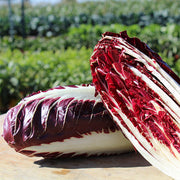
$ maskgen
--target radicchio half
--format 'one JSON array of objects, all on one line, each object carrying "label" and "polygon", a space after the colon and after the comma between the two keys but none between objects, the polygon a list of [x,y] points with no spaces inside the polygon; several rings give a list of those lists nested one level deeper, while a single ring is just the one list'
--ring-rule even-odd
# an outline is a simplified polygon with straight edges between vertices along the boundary
[{"label": "radicchio half", "polygon": [[90,60],[93,82],[97,90],[101,97],[104,104],[113,117],[113,119],[127,137],[141,154],[153,165],[168,175],[174,178],[180,179],[180,79],[167,65],[161,58],[160,56],[153,51],[144,43],[137,38],[130,38],[125,31],[119,34],[106,32],[96,46]]}]

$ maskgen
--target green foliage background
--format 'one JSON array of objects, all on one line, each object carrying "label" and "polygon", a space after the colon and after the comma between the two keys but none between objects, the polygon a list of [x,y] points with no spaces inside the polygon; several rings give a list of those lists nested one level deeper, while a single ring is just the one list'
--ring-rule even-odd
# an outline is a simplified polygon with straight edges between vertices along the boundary
[{"label": "green foliage background", "polygon": [[54,6],[53,5],[32,7],[26,3],[26,33],[27,37],[24,42],[21,36],[22,33],[20,5],[13,5],[14,35],[14,42],[9,36],[9,28],[8,11],[7,7],[0,7],[0,113],[4,113],[11,107],[15,105],[23,97],[35,91],[43,90],[60,85],[80,84],[85,83],[91,83],[91,76],[89,64],[89,60],[95,45],[101,37],[101,34],[107,31],[118,32],[126,30],[131,37],[136,36],[149,45],[154,51],[158,52],[161,56],[176,73],[180,76],[180,7],[180,1],[160,0],[139,0],[124,1],[110,0],[112,1],[77,3],[70,3],[64,2]]}]

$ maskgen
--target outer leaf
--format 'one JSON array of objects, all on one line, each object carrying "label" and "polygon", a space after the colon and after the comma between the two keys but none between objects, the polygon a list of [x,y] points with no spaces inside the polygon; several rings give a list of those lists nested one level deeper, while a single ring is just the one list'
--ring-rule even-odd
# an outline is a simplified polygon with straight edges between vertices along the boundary
[{"label": "outer leaf", "polygon": [[175,178],[180,179],[180,79],[162,60],[158,55],[150,49],[147,45],[136,38],[129,38],[125,31],[118,34],[107,32],[95,47],[94,52],[90,60],[93,79],[96,89],[100,94],[105,106],[112,115],[114,120],[134,146],[150,163],[168,175]]},{"label": "outer leaf", "polygon": [[126,152],[132,150],[131,143],[125,138],[112,120],[110,115],[104,107],[99,95],[95,96],[95,90],[94,86],[68,86],[64,87],[60,86],[44,92],[40,91],[29,96],[24,99],[16,106],[8,111],[4,124],[4,138],[8,143],[12,147],[17,151],[26,155],[33,156],[42,156],[46,158],[54,157],[68,157],[80,155],[86,155],[84,156]]}]

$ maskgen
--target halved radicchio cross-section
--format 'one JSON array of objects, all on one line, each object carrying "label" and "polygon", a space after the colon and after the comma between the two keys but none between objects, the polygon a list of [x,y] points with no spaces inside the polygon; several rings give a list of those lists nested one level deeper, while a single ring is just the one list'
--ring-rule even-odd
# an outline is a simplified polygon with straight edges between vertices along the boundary
[{"label": "halved radicchio cross-section", "polygon": [[94,86],[88,85],[84,85],[80,86],[60,86],[44,91],[40,91],[29,96],[20,101],[18,105],[10,109],[7,114],[4,123],[4,130],[3,135],[8,144],[18,152],[30,156],[41,156],[45,158],[69,157],[82,155],[86,156],[105,154],[114,154],[132,151],[133,147],[129,141],[124,136],[117,126],[116,126],[108,112],[104,107],[104,106],[99,95],[95,95],[95,90]]},{"label": "halved radicchio cross-section", "polygon": [[96,46],[90,60],[93,82],[97,91],[100,95],[104,104],[113,117],[113,119],[134,146],[150,163],[168,175],[174,178],[180,179],[180,79],[162,60],[159,55],[152,51],[147,45],[136,38],[129,38],[125,31],[119,34],[107,32],[103,34],[102,38]]}]

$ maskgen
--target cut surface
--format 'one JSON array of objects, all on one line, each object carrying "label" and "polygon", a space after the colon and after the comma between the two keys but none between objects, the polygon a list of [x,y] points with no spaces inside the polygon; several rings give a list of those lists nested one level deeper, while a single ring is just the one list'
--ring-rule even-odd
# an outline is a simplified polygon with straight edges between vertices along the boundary
[{"label": "cut surface", "polygon": [[162,60],[157,54],[150,49],[147,45],[136,38],[129,38],[125,32],[117,34],[107,32],[95,47],[94,51],[90,60],[93,79],[96,89],[100,94],[104,104],[113,117],[113,119],[136,148],[150,163],[168,175],[175,178],[180,178],[180,112],[180,79]]}]

